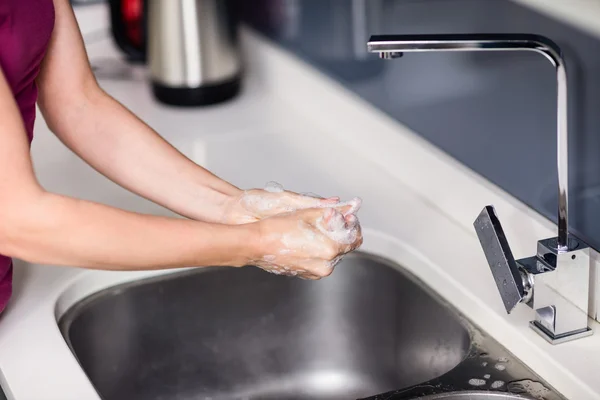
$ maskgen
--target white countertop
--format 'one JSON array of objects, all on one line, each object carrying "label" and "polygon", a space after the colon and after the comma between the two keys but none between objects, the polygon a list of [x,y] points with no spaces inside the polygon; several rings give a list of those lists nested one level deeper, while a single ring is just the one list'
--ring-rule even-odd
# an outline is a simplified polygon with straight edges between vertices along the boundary
[{"label": "white countertop", "polygon": [[600,0],[511,0],[514,2],[528,7],[539,12],[568,24],[589,34],[596,37],[600,37],[600,23],[598,23],[600,15]]},{"label": "white countertop", "polygon": [[[531,254],[538,239],[555,235],[554,226],[503,192],[423,141],[418,136],[302,63],[246,32],[244,43],[249,55],[245,90],[239,98],[222,106],[192,110],[175,109],[156,104],[141,70],[129,80],[101,80],[102,86],[192,159],[240,187],[261,187],[268,180],[277,180],[291,190],[315,192],[324,195],[361,196],[365,204],[359,215],[365,232],[364,249],[397,262],[419,277],[568,398],[585,400],[600,399],[600,381],[596,378],[600,361],[600,335],[552,347],[527,326],[533,312],[522,305],[509,317],[505,312],[471,223],[484,205],[495,204],[517,257]],[[0,321],[0,378],[11,400],[100,400],[62,338],[55,320],[66,308],[89,293],[120,282],[163,272],[137,273],[104,272],[17,263],[15,269],[15,296]],[[165,214],[169,212],[121,189],[92,170],[54,138],[40,118],[32,151],[38,177],[46,189],[142,212]],[[110,41],[104,40],[87,47],[93,64],[108,50],[109,58],[116,54]]]}]

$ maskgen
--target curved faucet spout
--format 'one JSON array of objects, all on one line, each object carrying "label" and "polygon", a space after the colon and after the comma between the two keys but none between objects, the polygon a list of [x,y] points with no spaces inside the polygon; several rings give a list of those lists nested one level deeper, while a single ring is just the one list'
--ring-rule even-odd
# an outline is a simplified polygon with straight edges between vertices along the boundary
[{"label": "curved faucet spout", "polygon": [[568,122],[567,79],[565,62],[560,49],[557,44],[545,37],[531,34],[453,34],[447,35],[433,34],[423,35],[376,35],[371,37],[367,45],[369,52],[378,53],[381,58],[389,59],[396,58],[407,52],[471,51],[533,51],[543,55],[549,60],[556,69],[557,83],[557,159],[558,181],[558,230],[557,243],[559,252],[569,251],[568,222]]}]

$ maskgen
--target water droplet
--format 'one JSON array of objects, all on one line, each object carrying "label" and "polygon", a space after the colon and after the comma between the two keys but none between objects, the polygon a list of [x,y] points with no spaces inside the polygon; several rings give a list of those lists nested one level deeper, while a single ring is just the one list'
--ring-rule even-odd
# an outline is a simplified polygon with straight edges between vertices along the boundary
[{"label": "water droplet", "polygon": [[487,382],[483,379],[473,378],[468,381],[468,382],[470,385],[479,387],[480,386],[484,386]]},{"label": "water droplet", "polygon": [[486,367],[488,364],[488,362],[483,362],[482,365],[484,367]]},{"label": "water droplet", "polygon": [[485,374],[483,377],[483,378],[488,379],[492,378],[491,377],[491,375],[489,374]]},{"label": "water droplet", "polygon": [[495,381],[491,384],[491,388],[493,389],[497,389],[503,387],[505,383],[504,381]]},{"label": "water droplet", "polygon": [[522,380],[508,383],[507,388],[509,392],[517,394],[527,394],[538,400],[543,400],[550,390],[541,384],[541,383],[530,380]]},{"label": "water droplet", "polygon": [[494,366],[497,370],[502,371],[504,371],[506,368],[506,366],[502,364],[499,363]]},{"label": "water droplet", "polygon": [[507,357],[502,357],[497,360],[502,363],[507,363],[509,361]]}]

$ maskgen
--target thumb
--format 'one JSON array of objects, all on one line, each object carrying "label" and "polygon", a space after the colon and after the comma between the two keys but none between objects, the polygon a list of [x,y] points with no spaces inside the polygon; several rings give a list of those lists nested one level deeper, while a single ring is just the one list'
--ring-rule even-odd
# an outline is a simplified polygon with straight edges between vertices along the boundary
[{"label": "thumb", "polygon": [[353,215],[357,213],[361,207],[363,201],[357,197],[346,202],[340,203],[332,206],[340,212],[345,216]]}]

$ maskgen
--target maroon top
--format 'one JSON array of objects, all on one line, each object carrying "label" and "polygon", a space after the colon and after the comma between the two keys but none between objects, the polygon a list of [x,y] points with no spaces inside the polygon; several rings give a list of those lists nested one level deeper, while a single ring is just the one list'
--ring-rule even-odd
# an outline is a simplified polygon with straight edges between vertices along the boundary
[{"label": "maroon top", "polygon": [[[45,54],[54,25],[54,11],[53,0],[0,0],[0,67],[7,80],[20,111],[29,140],[33,139],[33,129],[36,111],[37,89],[35,81],[39,71],[41,62]],[[0,255],[0,312],[4,309],[10,297],[12,290],[12,264],[10,258]]]}]

